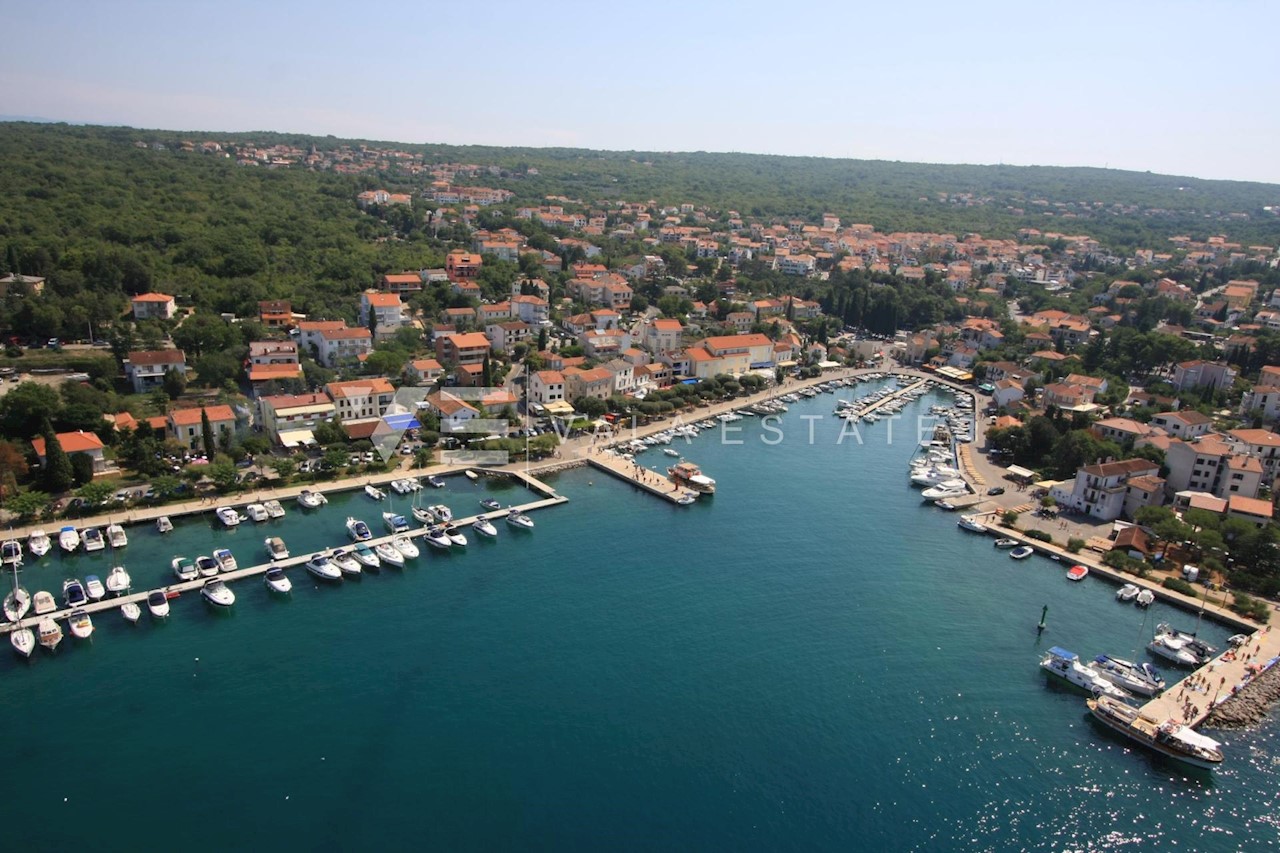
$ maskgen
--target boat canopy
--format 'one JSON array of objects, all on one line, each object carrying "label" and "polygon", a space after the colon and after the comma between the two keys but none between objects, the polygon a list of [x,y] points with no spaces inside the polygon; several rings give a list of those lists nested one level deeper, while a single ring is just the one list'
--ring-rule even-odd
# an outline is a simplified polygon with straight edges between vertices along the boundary
[{"label": "boat canopy", "polygon": [[1170,732],[1171,736],[1182,742],[1192,746],[1207,750],[1216,751],[1221,748],[1221,743],[1194,730],[1187,726],[1181,726]]},{"label": "boat canopy", "polygon": [[1077,659],[1078,657],[1075,653],[1066,650],[1059,647],[1055,646],[1049,649],[1049,654],[1058,657],[1068,659]]}]

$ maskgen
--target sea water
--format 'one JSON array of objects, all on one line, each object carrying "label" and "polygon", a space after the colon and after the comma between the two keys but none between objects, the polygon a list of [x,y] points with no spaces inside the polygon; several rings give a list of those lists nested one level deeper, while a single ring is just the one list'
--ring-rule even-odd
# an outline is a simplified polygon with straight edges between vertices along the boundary
[{"label": "sea water", "polygon": [[[718,493],[688,508],[669,505],[589,468],[549,478],[571,503],[536,513],[533,532],[499,524],[496,542],[473,535],[465,552],[424,551],[409,566],[323,586],[298,568],[290,597],[273,596],[257,578],[238,582],[231,612],[215,611],[193,593],[174,600],[170,619],[129,625],[114,611],[97,614],[91,643],[66,638],[57,653],[0,659],[8,737],[7,847],[212,850],[249,846],[289,850],[405,848],[868,850],[1009,849],[1259,849],[1277,840],[1274,724],[1225,735],[1227,762],[1208,774],[1135,749],[1089,720],[1083,695],[1046,679],[1037,664],[1049,646],[1142,659],[1155,622],[1196,628],[1196,617],[1158,603],[1146,612],[1114,601],[1114,586],[1098,578],[1069,584],[1062,565],[1039,557],[1017,562],[927,503],[906,482],[917,422],[935,396],[907,406],[902,420],[842,429],[828,393],[793,406],[775,425],[750,418],[672,446],[718,481]],[[181,520],[167,537],[137,526],[117,559],[130,568],[136,590],[169,582],[169,559],[231,547],[242,566],[261,561],[263,537],[281,534],[295,555],[343,543],[348,514],[380,529],[382,505],[355,491],[309,513],[287,500],[285,520],[224,530],[209,516]],[[482,496],[513,504],[529,498],[522,488],[455,477],[422,497],[471,515]],[[106,575],[113,555],[50,556],[22,572],[26,588],[59,591],[63,576]],[[1199,633],[1220,647],[1229,630],[1204,621]],[[638,460],[659,470],[672,461],[654,448]],[[1035,631],[1047,603],[1048,631]]]}]

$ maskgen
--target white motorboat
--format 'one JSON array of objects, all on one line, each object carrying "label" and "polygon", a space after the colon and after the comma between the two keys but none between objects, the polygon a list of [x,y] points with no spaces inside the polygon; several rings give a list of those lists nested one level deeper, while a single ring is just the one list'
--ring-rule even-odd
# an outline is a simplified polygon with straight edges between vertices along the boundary
[{"label": "white motorboat", "polygon": [[962,516],[957,523],[958,527],[965,530],[978,533],[983,533],[987,532],[987,526],[979,522],[975,516]]},{"label": "white motorboat", "polygon": [[465,547],[468,543],[465,535],[457,527],[450,523],[442,526],[442,532],[449,538],[451,546],[458,547]]},{"label": "white motorboat", "polygon": [[435,488],[444,488],[446,485],[446,481],[442,478],[436,475],[428,475],[426,479],[429,485]]},{"label": "white motorboat", "polygon": [[212,555],[213,559],[218,563],[219,570],[224,573],[238,570],[238,563],[234,555],[229,549],[221,548],[214,551]]},{"label": "white motorboat", "polygon": [[56,600],[50,592],[41,590],[36,592],[32,598],[32,609],[36,615],[41,615],[52,612],[58,609]]},{"label": "white motorboat", "polygon": [[1200,639],[1194,634],[1176,630],[1172,628],[1166,623],[1159,623],[1156,628],[1157,635],[1163,634],[1184,642],[1186,648],[1197,656],[1201,665],[1208,662],[1216,655],[1217,650]]},{"label": "white motorboat", "polygon": [[913,485],[929,487],[956,480],[960,478],[961,473],[958,469],[947,467],[937,467],[935,468],[927,468],[912,474],[910,480]]},{"label": "white motorboat", "polygon": [[68,618],[68,625],[71,632],[74,636],[80,639],[89,639],[94,631],[94,627],[91,619],[87,611],[80,609],[72,611]]},{"label": "white motorboat", "polygon": [[65,552],[74,552],[80,545],[80,536],[73,526],[63,526],[60,530],[58,539],[60,548]]},{"label": "white motorboat", "polygon": [[196,558],[196,565],[199,576],[209,578],[216,576],[220,570],[217,561],[208,555],[201,555]]},{"label": "white motorboat", "polygon": [[1150,697],[1159,693],[1165,688],[1165,680],[1156,668],[1148,663],[1138,663],[1105,655],[1100,655],[1095,658],[1092,667],[1098,674],[1122,689],[1140,695]]},{"label": "white motorboat", "polygon": [[269,568],[264,577],[264,583],[271,591],[283,594],[287,594],[291,591],[292,587],[291,581],[282,569],[278,567]]},{"label": "white motorboat", "polygon": [[380,567],[381,561],[375,552],[366,543],[358,543],[351,549],[351,556],[359,563],[363,566],[370,568],[376,568]]},{"label": "white motorboat", "polygon": [[36,640],[35,633],[29,628],[21,627],[23,628],[16,628],[10,632],[10,638],[11,644],[15,651],[25,657],[29,657],[34,649],[36,644]]},{"label": "white motorboat", "polygon": [[116,595],[120,595],[128,591],[131,585],[131,577],[125,568],[118,564],[111,569],[105,582],[106,587],[108,591]]},{"label": "white motorboat", "polygon": [[1031,546],[1023,545],[1015,548],[1009,551],[1009,555],[1012,559],[1019,560],[1027,559],[1034,554],[1034,550]]},{"label": "white motorboat", "polygon": [[466,476],[468,480],[474,482],[478,480],[478,474],[474,471],[470,469],[464,470],[464,476]]},{"label": "white motorboat", "polygon": [[343,573],[356,575],[361,573],[361,562],[354,557],[352,553],[340,548],[334,550],[329,556],[330,561]]},{"label": "white motorboat", "polygon": [[315,577],[324,580],[341,580],[342,570],[336,565],[324,554],[315,554],[305,564],[307,571]]},{"label": "white motorboat", "polygon": [[327,503],[327,499],[322,493],[309,490],[303,490],[297,497],[298,503],[305,508],[312,509],[318,508],[323,504]]},{"label": "white motorboat", "polygon": [[449,523],[453,518],[453,514],[451,510],[447,505],[441,504],[436,504],[427,508],[435,520],[441,523]]},{"label": "white motorboat", "polygon": [[1116,593],[1115,598],[1122,602],[1130,602],[1134,600],[1140,592],[1139,587],[1131,583],[1125,583]]},{"label": "white motorboat", "polygon": [[51,540],[47,533],[41,529],[37,529],[30,533],[27,540],[27,549],[34,556],[38,558],[42,557],[47,554],[51,547]]},{"label": "white motorboat", "polygon": [[228,507],[220,507],[215,510],[216,516],[224,526],[229,527],[237,526],[241,521],[241,516],[234,508]]},{"label": "white motorboat", "polygon": [[252,503],[245,506],[245,513],[251,521],[258,523],[267,521],[269,517],[266,507],[261,503]]},{"label": "white motorboat", "polygon": [[367,541],[373,538],[371,531],[367,524],[363,521],[352,517],[348,517],[345,525],[349,536],[352,540],[358,542]]},{"label": "white motorboat", "polygon": [[103,583],[97,575],[91,574],[86,576],[84,584],[85,591],[91,601],[96,601],[101,600],[105,595],[105,589]]},{"label": "white motorboat", "polygon": [[506,520],[508,524],[519,529],[532,530],[535,525],[533,520],[526,515],[520,513],[518,509],[513,508],[507,513]]},{"label": "white motorboat", "polygon": [[487,510],[495,511],[500,509],[501,505],[499,501],[489,498],[491,499],[483,499],[479,502],[482,507]]},{"label": "white motorboat", "polygon": [[171,568],[176,578],[181,581],[189,581],[198,577],[199,573],[194,562],[186,557],[180,556],[175,556],[171,561]]},{"label": "white motorboat", "polygon": [[131,623],[136,623],[139,619],[141,615],[141,609],[137,603],[133,602],[125,602],[121,607],[121,613],[126,620]]},{"label": "white motorboat", "polygon": [[81,538],[85,552],[94,552],[102,550],[107,546],[102,531],[94,527],[84,528],[81,534]]},{"label": "white motorboat", "polygon": [[364,487],[364,491],[367,496],[376,501],[382,501],[385,497],[385,493],[371,484],[366,484]]},{"label": "white motorboat", "polygon": [[81,607],[88,603],[88,598],[81,582],[77,579],[72,578],[64,580],[62,589],[65,605],[69,608],[74,608]]},{"label": "white motorboat", "polygon": [[235,602],[235,596],[232,590],[220,579],[213,579],[206,582],[201,588],[201,595],[208,602],[219,607],[231,607]]},{"label": "white motorboat", "polygon": [[414,506],[411,510],[413,516],[418,523],[425,525],[429,525],[434,524],[436,520],[434,515],[429,508]]},{"label": "white motorboat", "polygon": [[270,519],[279,519],[285,517],[286,513],[280,501],[272,499],[263,503],[266,513]]},{"label": "white motorboat", "polygon": [[264,540],[264,544],[267,554],[271,560],[281,560],[289,558],[289,552],[283,539],[278,537],[269,537]]},{"label": "white motorboat", "polygon": [[405,559],[413,559],[418,557],[420,553],[419,549],[408,536],[401,535],[393,538],[391,544]]},{"label": "white motorboat", "polygon": [[1101,676],[1096,670],[1082,663],[1076,654],[1055,646],[1050,649],[1040,665],[1043,670],[1095,695],[1103,695],[1122,700],[1128,698],[1129,694]]},{"label": "white motorboat", "polygon": [[128,538],[123,526],[117,523],[112,523],[107,526],[106,531],[107,540],[112,548],[125,548],[128,544]]},{"label": "white motorboat", "polygon": [[10,566],[19,565],[22,561],[22,546],[20,542],[15,539],[9,539],[0,543],[0,564]]},{"label": "white motorboat", "polygon": [[993,544],[994,547],[1000,549],[1010,549],[1018,546],[1018,540],[1007,538],[998,538]]},{"label": "white motorboat", "polygon": [[51,650],[56,649],[62,640],[63,634],[61,627],[51,618],[47,617],[39,621],[38,628],[38,640],[41,646]]},{"label": "white motorboat", "polygon": [[168,516],[162,516],[156,519],[156,528],[158,533],[163,534],[171,532],[175,528]]},{"label": "white motorboat", "polygon": [[663,453],[674,458],[680,458],[681,454],[677,450],[667,447],[669,448],[664,448]]},{"label": "white motorboat", "polygon": [[1155,595],[1153,591],[1149,589],[1142,589],[1137,595],[1135,599],[1135,603],[1137,606],[1145,608],[1151,605],[1155,599]]},{"label": "white motorboat", "polygon": [[1184,640],[1169,634],[1157,633],[1147,647],[1150,652],[1181,666],[1196,667],[1202,664],[1200,657],[1188,647]]},{"label": "white motorboat", "polygon": [[444,550],[449,550],[452,546],[452,542],[440,526],[435,526],[428,529],[424,535],[424,539],[429,546]]},{"label": "white motorboat", "polygon": [[407,532],[410,529],[407,521],[404,516],[393,512],[383,512],[382,517],[384,524],[389,533],[396,534]]},{"label": "white motorboat", "polygon": [[400,567],[404,565],[404,555],[399,552],[394,546],[389,543],[384,542],[376,545],[374,549],[381,562],[394,566]]},{"label": "white motorboat", "polygon": [[949,480],[924,490],[921,495],[924,500],[943,500],[966,496],[968,492],[967,485],[961,480]]},{"label": "white motorboat", "polygon": [[168,599],[164,591],[160,590],[153,590],[147,594],[147,604],[149,612],[153,618],[162,619],[167,617],[170,612],[170,607]]},{"label": "white motorboat", "polygon": [[483,516],[476,518],[472,525],[472,529],[478,534],[490,538],[497,538],[497,530],[490,520]]}]

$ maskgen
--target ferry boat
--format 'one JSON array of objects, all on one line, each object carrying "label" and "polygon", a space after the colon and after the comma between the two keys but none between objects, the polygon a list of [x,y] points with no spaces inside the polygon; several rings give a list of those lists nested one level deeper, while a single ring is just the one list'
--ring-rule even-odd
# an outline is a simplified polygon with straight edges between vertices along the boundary
[{"label": "ferry boat", "polygon": [[47,533],[43,530],[37,529],[30,533],[27,540],[27,548],[31,554],[38,558],[47,554],[51,546],[51,541]]},{"label": "ferry boat", "polygon": [[1221,743],[1171,719],[1161,722],[1145,715],[1139,709],[1109,697],[1101,696],[1086,702],[1093,717],[1108,728],[1156,752],[1199,768],[1212,769],[1223,762]]},{"label": "ferry boat", "polygon": [[703,494],[714,494],[716,489],[716,481],[702,473],[697,465],[691,462],[685,461],[667,468],[667,472],[671,479],[677,484]]},{"label": "ferry boat", "polygon": [[1040,663],[1041,668],[1046,672],[1096,695],[1100,694],[1120,700],[1128,698],[1129,694],[1113,684],[1092,668],[1082,663],[1077,654],[1056,646],[1049,649],[1047,654]]}]

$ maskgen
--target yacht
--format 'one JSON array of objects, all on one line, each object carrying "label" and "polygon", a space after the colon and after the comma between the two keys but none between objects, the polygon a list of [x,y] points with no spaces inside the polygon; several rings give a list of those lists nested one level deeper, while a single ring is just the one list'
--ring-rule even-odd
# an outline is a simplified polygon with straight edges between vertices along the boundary
[{"label": "yacht", "polygon": [[343,572],[323,554],[315,554],[305,564],[307,571],[314,576],[323,580],[340,580]]},{"label": "yacht", "polygon": [[492,499],[482,499],[479,503],[484,509],[493,511],[494,510],[499,510],[501,506],[499,501]]},{"label": "yacht", "polygon": [[208,555],[201,555],[196,558],[196,565],[199,576],[207,578],[213,577],[217,575],[219,571],[218,562]]},{"label": "yacht", "polygon": [[349,516],[346,522],[346,527],[349,537],[354,541],[360,542],[372,539],[372,534],[367,524],[361,520]]},{"label": "yacht", "polygon": [[354,559],[362,565],[371,568],[379,568],[381,562],[376,553],[366,544],[362,542],[356,544],[352,549],[351,554]]},{"label": "yacht", "polygon": [[29,657],[34,649],[36,644],[35,634],[30,628],[20,627],[10,631],[10,641],[15,651],[25,657]]},{"label": "yacht", "polygon": [[89,602],[83,586],[79,580],[72,578],[64,581],[62,589],[64,598],[64,602],[68,608],[74,608],[81,607]]},{"label": "yacht", "polygon": [[1198,638],[1193,634],[1173,629],[1166,623],[1159,623],[1156,628],[1157,635],[1163,634],[1181,641],[1187,649],[1197,656],[1202,664],[1206,663],[1216,655],[1216,649]]},{"label": "yacht", "polygon": [[56,601],[53,595],[46,591],[41,590],[36,592],[32,598],[32,609],[36,615],[41,615],[52,612],[58,609]]},{"label": "yacht", "polygon": [[371,484],[366,484],[364,487],[364,491],[367,496],[376,501],[382,501],[385,497],[385,493]]},{"label": "yacht", "polygon": [[1158,632],[1147,647],[1149,651],[1156,655],[1181,666],[1198,667],[1204,662],[1199,655],[1189,648],[1185,641],[1171,634]]},{"label": "yacht", "polygon": [[959,479],[961,473],[958,469],[942,467],[927,468],[911,474],[910,480],[913,485],[928,487]]},{"label": "yacht", "polygon": [[1012,559],[1021,560],[1028,558],[1034,554],[1034,549],[1030,546],[1023,545],[1010,550],[1009,555]]},{"label": "yacht", "polygon": [[434,515],[429,508],[424,507],[414,506],[411,510],[413,516],[418,523],[425,525],[432,525],[436,520]]},{"label": "yacht", "polygon": [[105,595],[105,589],[103,583],[97,575],[91,574],[86,576],[84,584],[85,591],[89,599],[93,601],[101,600]]},{"label": "yacht", "polygon": [[407,559],[413,559],[419,557],[420,551],[409,536],[400,535],[393,538],[391,543],[393,547]]},{"label": "yacht", "polygon": [[278,567],[269,568],[264,577],[264,582],[268,588],[274,592],[285,594],[289,593],[292,589],[292,585],[290,580],[283,570]]},{"label": "yacht", "polygon": [[441,523],[449,523],[453,518],[452,510],[447,506],[443,504],[436,504],[427,508],[434,518]]},{"label": "yacht", "polygon": [[978,533],[985,533],[988,529],[985,525],[978,521],[975,516],[962,516],[956,525],[965,530]]},{"label": "yacht", "polygon": [[1100,694],[1121,700],[1130,697],[1127,692],[1117,687],[1092,668],[1080,662],[1079,656],[1074,653],[1055,646],[1050,649],[1040,665],[1043,670],[1087,691],[1096,695]]},{"label": "yacht", "polygon": [[716,489],[716,481],[701,472],[698,466],[691,462],[683,461],[668,468],[667,473],[673,482],[681,486],[703,494],[714,494]]},{"label": "yacht", "polygon": [[47,554],[51,546],[51,542],[47,533],[41,529],[37,529],[30,533],[27,540],[27,548],[33,556],[39,558]]},{"label": "yacht", "polygon": [[998,538],[993,544],[995,548],[1002,549],[1011,549],[1018,546],[1018,540],[1007,538]]},{"label": "yacht", "polygon": [[101,530],[91,527],[84,529],[81,534],[83,545],[86,552],[94,552],[102,550],[107,546]]},{"label": "yacht", "polygon": [[340,548],[333,550],[329,556],[332,563],[337,566],[342,573],[349,574],[361,574],[361,563],[354,557],[352,553],[344,549]]},{"label": "yacht", "polygon": [[442,478],[436,475],[428,475],[426,479],[429,485],[435,488],[444,488],[447,482]]},{"label": "yacht", "polygon": [[1154,602],[1155,598],[1154,592],[1149,589],[1142,589],[1137,595],[1135,599],[1136,605],[1143,608],[1147,607]]},{"label": "yacht", "polygon": [[964,497],[968,495],[968,486],[961,480],[949,480],[926,489],[920,495],[925,500],[944,500],[953,498]]},{"label": "yacht", "polygon": [[257,523],[266,522],[269,517],[266,507],[260,503],[250,503],[245,508],[245,513],[249,519]]},{"label": "yacht", "polygon": [[1159,722],[1147,716],[1140,709],[1104,696],[1086,701],[1087,705],[1094,718],[1107,727],[1165,756],[1205,769],[1212,769],[1223,762],[1223,754],[1219,742],[1171,719]]},{"label": "yacht", "polygon": [[472,529],[478,534],[486,537],[493,538],[497,538],[497,530],[490,520],[483,516],[478,516],[472,524]]},{"label": "yacht", "polygon": [[327,499],[322,493],[309,490],[303,490],[297,497],[298,503],[305,508],[312,509],[318,508],[323,504],[327,503]]},{"label": "yacht", "polygon": [[171,568],[176,578],[181,581],[187,581],[194,580],[199,574],[194,562],[185,557],[179,556],[175,556],[171,561]]},{"label": "yacht", "polygon": [[1136,598],[1140,590],[1135,584],[1129,583],[1125,583],[1116,593],[1116,599],[1122,602],[1131,602]]},{"label": "yacht", "polygon": [[405,560],[404,555],[389,543],[384,542],[378,544],[374,549],[381,562],[398,567],[403,567]]},{"label": "yacht", "polygon": [[171,532],[175,528],[168,516],[161,516],[156,519],[156,528],[158,533],[163,534]]},{"label": "yacht", "polygon": [[106,529],[106,535],[109,543],[112,548],[125,548],[128,544],[128,538],[123,526],[117,523],[110,523]]},{"label": "yacht", "polygon": [[382,518],[387,531],[393,534],[405,533],[410,529],[405,516],[391,512],[382,512]]},{"label": "yacht", "polygon": [[94,630],[93,623],[87,611],[80,609],[76,609],[68,616],[68,623],[71,633],[76,637],[80,639],[86,639],[90,638]]},{"label": "yacht", "polygon": [[1105,655],[1100,655],[1095,658],[1092,668],[1105,678],[1117,686],[1130,692],[1151,698],[1161,692],[1165,686],[1165,680],[1155,667],[1147,663],[1137,663]]},{"label": "yacht", "polygon": [[285,517],[286,513],[279,500],[267,500],[263,505],[270,519],[279,519]]},{"label": "yacht", "polygon": [[215,510],[216,516],[224,526],[229,527],[237,526],[241,521],[241,516],[236,510],[230,507],[220,507]]},{"label": "yacht", "polygon": [[154,590],[149,592],[146,599],[149,612],[153,618],[162,619],[168,616],[170,611],[170,607],[168,599],[163,590]]},{"label": "yacht", "polygon": [[141,615],[141,609],[137,603],[133,602],[125,602],[121,607],[121,613],[126,620],[131,623],[136,623],[139,619]]},{"label": "yacht", "polygon": [[452,547],[452,542],[444,532],[443,528],[439,526],[434,526],[425,531],[424,538],[428,545],[439,549],[446,550]]},{"label": "yacht", "polygon": [[289,558],[289,552],[282,537],[269,537],[264,540],[266,552],[271,560],[282,560]]},{"label": "yacht", "polygon": [[522,529],[531,530],[534,528],[534,521],[526,515],[520,513],[518,509],[512,508],[506,516],[506,520],[509,525]]},{"label": "yacht", "polygon": [[127,571],[123,566],[117,565],[111,569],[105,582],[106,587],[108,591],[116,595],[121,595],[128,591],[131,585],[131,577]]},{"label": "yacht", "polygon": [[20,542],[15,539],[9,539],[0,543],[0,564],[11,566],[22,563],[22,546]]},{"label": "yacht", "polygon": [[231,589],[220,579],[213,579],[206,582],[201,588],[201,595],[208,602],[219,607],[229,607],[235,603],[235,596]]},{"label": "yacht", "polygon": [[51,650],[56,649],[63,637],[63,633],[56,621],[47,617],[39,621],[38,628],[38,640],[41,646]]},{"label": "yacht", "polygon": [[1073,566],[1068,570],[1067,575],[1068,580],[1077,582],[1082,581],[1088,576],[1090,570],[1086,566],[1077,564]]},{"label": "yacht", "polygon": [[58,540],[60,548],[65,552],[74,552],[80,545],[80,536],[73,526],[63,526],[60,531]]},{"label": "yacht", "polygon": [[212,557],[217,563],[221,572],[229,572],[236,571],[238,567],[237,561],[230,549],[222,548],[214,550]]},{"label": "yacht", "polygon": [[465,547],[468,543],[464,534],[455,526],[451,522],[442,526],[442,531],[449,539],[452,546],[457,547]]}]

